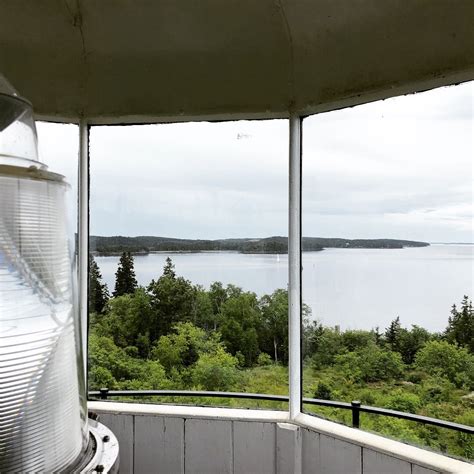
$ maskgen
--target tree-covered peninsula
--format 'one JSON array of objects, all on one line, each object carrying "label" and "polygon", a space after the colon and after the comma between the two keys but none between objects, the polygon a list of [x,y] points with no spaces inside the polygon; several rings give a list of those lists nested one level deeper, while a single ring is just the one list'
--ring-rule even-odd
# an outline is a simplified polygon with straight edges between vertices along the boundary
[{"label": "tree-covered peninsula", "polygon": [[[249,254],[286,254],[288,250],[288,237],[276,236],[261,238],[222,239],[213,240],[184,239],[150,236],[129,237],[125,236],[90,236],[90,248],[94,255],[120,255],[124,252],[129,252],[135,255],[146,254],[153,252],[194,252],[217,251],[234,251]],[[430,243],[414,241],[391,239],[350,239],[336,238],[302,237],[302,251],[320,251],[325,248],[370,249],[401,249],[407,247],[426,247]]]}]

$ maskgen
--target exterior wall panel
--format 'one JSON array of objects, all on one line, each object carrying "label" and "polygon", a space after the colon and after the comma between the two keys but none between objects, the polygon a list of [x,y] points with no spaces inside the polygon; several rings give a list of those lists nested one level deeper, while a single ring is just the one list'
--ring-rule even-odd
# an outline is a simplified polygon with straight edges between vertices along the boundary
[{"label": "exterior wall panel", "polygon": [[191,419],[185,420],[185,472],[196,474],[223,474],[232,473],[233,460],[232,437],[232,421]]},{"label": "exterior wall panel", "polygon": [[234,461],[233,470],[234,474],[246,474],[253,473],[272,474],[276,473],[275,458],[276,434],[275,429],[275,424],[271,423],[247,422],[234,421],[233,424],[233,435]]},{"label": "exterior wall panel", "polygon": [[362,474],[362,463],[361,454],[362,450],[359,446],[324,435],[320,434],[319,439],[319,446],[316,450],[318,461],[316,465],[316,472],[322,474],[339,474],[343,473]]},{"label": "exterior wall panel", "polygon": [[169,473],[184,474],[184,419],[180,418],[168,418],[153,416],[135,416],[135,448],[134,452],[135,468],[136,473]]},{"label": "exterior wall panel", "polygon": [[378,474],[382,473],[387,474],[411,474],[411,464],[408,462],[368,449],[363,449],[363,474]]},{"label": "exterior wall panel", "polygon": [[412,467],[412,474],[442,474],[441,472],[432,470],[427,468],[426,468],[413,464]]},{"label": "exterior wall panel", "polygon": [[313,473],[318,472],[315,468],[319,465],[320,451],[319,449],[320,437],[319,433],[313,431],[308,429],[302,429],[302,473]]}]

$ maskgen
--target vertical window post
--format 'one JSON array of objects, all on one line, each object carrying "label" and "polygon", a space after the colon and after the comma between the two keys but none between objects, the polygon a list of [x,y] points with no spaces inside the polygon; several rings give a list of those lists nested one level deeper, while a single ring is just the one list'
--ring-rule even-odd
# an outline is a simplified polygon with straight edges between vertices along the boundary
[{"label": "vertical window post", "polygon": [[289,230],[288,253],[289,281],[289,409],[290,419],[294,419],[301,411],[302,396],[301,381],[301,313],[302,300],[301,295],[301,273],[302,269],[301,260],[301,193],[302,155],[301,151],[302,131],[302,120],[300,116],[292,114],[289,121]]},{"label": "vertical window post", "polygon": [[85,119],[81,119],[79,123],[79,159],[78,182],[78,238],[77,242],[78,250],[78,287],[79,315],[81,327],[81,335],[83,350],[86,387],[87,387],[87,345],[88,323],[88,276],[89,230],[89,125]]}]

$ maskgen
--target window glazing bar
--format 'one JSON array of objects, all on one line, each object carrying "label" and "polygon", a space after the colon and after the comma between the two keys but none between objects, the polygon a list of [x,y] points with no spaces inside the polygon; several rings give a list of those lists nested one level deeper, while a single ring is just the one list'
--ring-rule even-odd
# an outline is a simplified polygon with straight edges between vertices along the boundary
[{"label": "window glazing bar", "polygon": [[289,126],[289,230],[288,253],[289,281],[289,403],[290,420],[301,414],[302,395],[301,350],[301,309],[302,304],[301,285],[301,194],[302,172],[302,118],[297,115],[290,115]]},{"label": "window glazing bar", "polygon": [[82,344],[84,359],[84,366],[86,386],[87,386],[87,350],[88,316],[88,282],[89,264],[88,260],[89,246],[89,126],[86,120],[81,119],[79,123],[79,159],[78,182],[78,237],[77,241],[78,263],[78,290],[79,312]]}]

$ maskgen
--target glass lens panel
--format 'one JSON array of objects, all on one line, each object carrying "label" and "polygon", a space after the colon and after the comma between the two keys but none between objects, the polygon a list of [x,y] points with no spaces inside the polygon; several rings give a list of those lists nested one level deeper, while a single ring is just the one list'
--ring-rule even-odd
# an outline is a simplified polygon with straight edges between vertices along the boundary
[{"label": "glass lens panel", "polygon": [[[90,389],[195,390],[287,394],[287,214],[288,122],[273,120],[115,127],[93,127],[91,131],[91,221],[89,377]],[[154,401],[260,407],[287,408],[285,403],[224,398],[153,397]]]},{"label": "glass lens panel", "polygon": [[[19,167],[16,160],[11,166],[6,159],[0,166],[0,427],[0,472],[55,472],[73,464],[87,443],[87,423],[82,361],[74,288],[74,265],[73,240],[68,232],[66,195],[70,188],[60,175],[49,171]],[[45,156],[49,156],[49,148],[45,142]]]},{"label": "glass lens panel", "polygon": [[[304,119],[303,172],[303,299],[307,306],[304,345],[304,395],[311,398],[336,400],[390,408],[472,425],[474,413],[469,394],[473,391],[474,319],[471,303],[474,294],[473,195],[472,84],[464,84],[318,115]],[[398,419],[361,414],[361,428],[459,456],[472,457],[472,446],[465,435]],[[351,424],[351,412],[304,404],[304,410]]]}]

